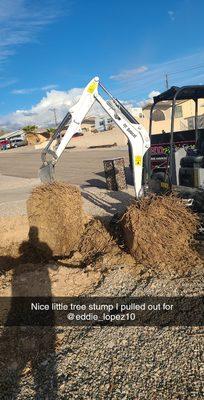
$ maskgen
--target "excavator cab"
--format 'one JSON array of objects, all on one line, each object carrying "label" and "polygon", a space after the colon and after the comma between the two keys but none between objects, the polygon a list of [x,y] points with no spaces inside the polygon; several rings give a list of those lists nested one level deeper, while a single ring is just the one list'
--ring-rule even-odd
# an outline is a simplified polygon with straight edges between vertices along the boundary
[{"label": "excavator cab", "polygon": [[[187,199],[193,203],[195,207],[204,211],[204,120],[203,115],[198,116],[199,106],[199,99],[204,98],[204,85],[194,86],[172,87],[168,90],[155,97],[150,111],[150,127],[149,132],[151,140],[151,151],[149,152],[150,178],[151,185],[154,191],[160,192],[167,191],[173,191],[183,198]],[[152,129],[155,109],[158,108],[159,103],[170,107],[171,111],[171,128],[169,133],[152,134]],[[188,100],[193,100],[195,107],[195,113],[194,117],[187,118],[182,124],[182,130],[178,130],[178,123],[175,129],[175,120],[177,116],[177,106]]]}]

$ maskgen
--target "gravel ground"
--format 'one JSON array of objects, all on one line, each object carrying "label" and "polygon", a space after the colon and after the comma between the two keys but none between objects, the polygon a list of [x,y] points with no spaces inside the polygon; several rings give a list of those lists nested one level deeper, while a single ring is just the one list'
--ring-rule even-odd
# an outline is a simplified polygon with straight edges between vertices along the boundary
[{"label": "gravel ground", "polygon": [[[203,337],[201,328],[189,327],[64,327],[50,328],[31,328],[15,328],[15,336],[19,335],[17,348],[13,354],[7,353],[7,364],[4,368],[3,375],[9,384],[9,389],[2,389],[3,399],[7,400],[14,399],[22,400],[37,399],[65,399],[136,400],[175,400],[200,399],[204,398],[203,381]],[[197,271],[192,276],[173,280],[168,278],[158,279],[149,271],[141,271],[135,276],[126,268],[117,267],[101,281],[97,288],[93,288],[89,294],[93,296],[140,295],[157,295],[166,296],[188,294],[198,295],[203,293],[203,278],[202,271]],[[23,371],[16,396],[12,390],[13,383],[17,389],[16,373],[19,367],[18,355],[24,360],[22,368]],[[34,343],[36,347],[33,356],[30,346]],[[51,352],[49,345],[54,339],[55,344]],[[42,337],[46,338],[46,347],[43,343]],[[26,342],[30,343],[27,348]]]}]

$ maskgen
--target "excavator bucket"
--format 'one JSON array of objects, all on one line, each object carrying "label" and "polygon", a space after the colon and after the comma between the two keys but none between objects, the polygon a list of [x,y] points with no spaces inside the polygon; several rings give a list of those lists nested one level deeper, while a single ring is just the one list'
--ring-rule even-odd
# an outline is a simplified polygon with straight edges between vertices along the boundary
[{"label": "excavator bucket", "polygon": [[49,164],[43,165],[41,166],[39,170],[39,176],[42,183],[52,183],[54,180],[54,165],[51,163],[47,163]]}]

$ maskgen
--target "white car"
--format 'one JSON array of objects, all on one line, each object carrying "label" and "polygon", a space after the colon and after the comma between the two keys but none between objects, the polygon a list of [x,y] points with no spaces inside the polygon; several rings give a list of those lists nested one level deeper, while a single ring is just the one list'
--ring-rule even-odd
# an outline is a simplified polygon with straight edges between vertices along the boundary
[{"label": "white car", "polygon": [[27,141],[25,139],[17,138],[13,138],[15,139],[10,139],[11,147],[14,148],[15,148],[27,145]]}]

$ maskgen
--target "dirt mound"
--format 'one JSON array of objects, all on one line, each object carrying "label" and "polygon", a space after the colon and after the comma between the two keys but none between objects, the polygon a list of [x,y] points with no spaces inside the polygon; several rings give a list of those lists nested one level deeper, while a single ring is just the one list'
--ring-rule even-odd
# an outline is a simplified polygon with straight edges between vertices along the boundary
[{"label": "dirt mound", "polygon": [[30,133],[26,134],[26,138],[29,145],[34,145],[36,144],[43,143],[47,140],[48,140],[50,136],[48,132],[47,134],[46,131],[44,134],[36,133]]},{"label": "dirt mound", "polygon": [[172,196],[167,197],[153,197],[145,198],[138,202],[133,203],[128,209],[122,219],[123,228],[125,241],[131,253],[138,262],[155,267],[159,266],[162,267],[168,266],[172,268],[179,268],[197,265],[198,262],[201,262],[197,253],[192,247],[193,237],[197,230],[199,218],[189,210],[179,198]]},{"label": "dirt mound", "polygon": [[32,133],[28,133],[27,135],[26,133],[26,138],[29,145],[33,145],[39,143],[40,143],[40,139],[37,134]]},{"label": "dirt mound", "polygon": [[82,198],[79,190],[74,186],[59,182],[53,182],[55,183],[41,185],[35,188],[32,193],[27,202],[27,209],[30,228],[30,242],[37,248],[45,254],[56,256],[62,256],[70,254],[77,246],[82,234],[84,227],[84,217],[82,209]]}]

